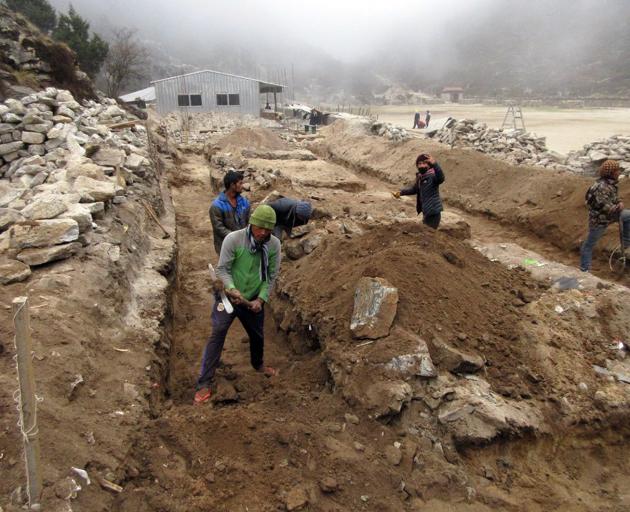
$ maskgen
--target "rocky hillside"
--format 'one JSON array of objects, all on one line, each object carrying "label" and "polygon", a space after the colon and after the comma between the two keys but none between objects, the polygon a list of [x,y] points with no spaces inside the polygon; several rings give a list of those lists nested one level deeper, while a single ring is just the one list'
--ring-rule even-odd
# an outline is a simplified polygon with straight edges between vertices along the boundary
[{"label": "rocky hillside", "polygon": [[8,98],[18,98],[49,87],[54,87],[69,90],[76,99],[94,99],[96,94],[90,79],[77,67],[74,54],[65,44],[54,41],[42,33],[23,17],[0,5],[0,100],[3,101]]}]

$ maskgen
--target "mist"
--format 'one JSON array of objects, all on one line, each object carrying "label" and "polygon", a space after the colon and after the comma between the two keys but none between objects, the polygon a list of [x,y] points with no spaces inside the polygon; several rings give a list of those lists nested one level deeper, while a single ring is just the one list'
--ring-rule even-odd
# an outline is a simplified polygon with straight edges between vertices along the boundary
[{"label": "mist", "polygon": [[[147,0],[123,1],[72,0],[72,6],[90,22],[92,29],[107,38],[119,27],[133,28],[154,56],[150,79],[205,68],[280,80],[291,69],[297,88],[310,93],[368,96],[393,84],[401,84],[414,90],[426,89],[435,91],[447,84],[460,85],[477,94],[496,94],[500,91],[536,91],[546,94],[594,93],[600,83],[609,94],[630,88],[630,75],[616,67],[630,52],[630,33],[623,24],[630,18],[630,3],[626,0],[572,0],[513,2],[501,0],[444,0],[440,2],[417,0],[364,1],[354,0],[321,0],[317,2],[230,0],[209,2],[201,0]],[[68,10],[68,0],[51,0],[52,5],[60,11]]]}]

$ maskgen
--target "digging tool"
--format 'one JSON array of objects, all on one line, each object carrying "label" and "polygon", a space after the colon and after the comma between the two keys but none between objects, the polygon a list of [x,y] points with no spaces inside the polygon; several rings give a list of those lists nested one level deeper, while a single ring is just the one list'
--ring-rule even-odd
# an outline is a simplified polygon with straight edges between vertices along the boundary
[{"label": "digging tool", "polygon": [[170,234],[168,232],[161,223],[158,218],[157,215],[151,206],[144,200],[140,199],[141,204],[145,209],[149,215],[154,221],[160,227],[164,234],[162,238],[170,238]]},{"label": "digging tool", "polygon": [[[245,306],[250,309],[252,308],[253,304],[253,302],[240,297],[239,299],[239,303]],[[229,289],[226,293],[229,295],[231,295],[231,294]]]},{"label": "digging tool", "polygon": [[[225,311],[229,314],[233,313],[234,309],[225,292],[226,291],[221,291],[220,294],[221,302]],[[212,280],[216,280],[217,278],[215,270],[212,264],[209,262],[208,267]]]}]

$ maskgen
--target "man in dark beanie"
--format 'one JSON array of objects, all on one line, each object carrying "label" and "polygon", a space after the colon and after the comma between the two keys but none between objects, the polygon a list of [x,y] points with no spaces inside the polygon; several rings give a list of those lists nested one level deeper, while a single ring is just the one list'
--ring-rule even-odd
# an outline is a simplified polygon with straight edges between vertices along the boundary
[{"label": "man in dark beanie", "polygon": [[592,253],[595,246],[604,234],[609,224],[618,222],[622,223],[623,235],[623,248],[626,258],[630,258],[630,209],[624,209],[624,205],[618,198],[618,181],[621,169],[618,162],[613,160],[605,160],[601,166],[599,172],[599,179],[586,191],[585,200],[589,210],[589,230],[587,238],[581,246],[581,254],[580,267],[582,271],[586,272],[590,271],[592,259]]},{"label": "man in dark beanie", "polygon": [[416,168],[417,170],[414,184],[393,193],[394,197],[398,198],[402,195],[416,195],[416,210],[418,214],[423,213],[423,223],[434,229],[438,229],[441,218],[441,213],[443,209],[439,193],[439,185],[443,183],[445,179],[444,174],[440,166],[432,156],[428,154],[420,154],[416,160]]},{"label": "man in dark beanie", "polygon": [[281,262],[281,251],[280,242],[272,233],[276,220],[275,211],[268,205],[261,205],[256,208],[251,216],[248,227],[228,234],[223,242],[217,270],[218,279],[212,284],[215,293],[225,292],[234,306],[234,311],[228,314],[222,301],[215,301],[211,314],[212,332],[204,350],[200,373],[197,383],[194,404],[202,404],[210,399],[212,392],[212,384],[220,359],[227,332],[234,319],[238,318],[248,335],[250,344],[250,363],[255,370],[269,377],[275,376],[277,372],[274,368],[263,364],[264,348],[264,304],[268,302]]},{"label": "man in dark beanie", "polygon": [[283,231],[290,237],[293,228],[299,226],[307,224],[309,221],[313,211],[310,201],[298,200],[285,197],[282,197],[267,204],[274,209],[276,216],[276,226],[274,229],[273,234],[280,239]]},{"label": "man in dark beanie", "polygon": [[241,195],[243,188],[243,174],[234,170],[229,170],[224,177],[224,186],[225,190],[212,202],[209,213],[213,228],[214,244],[215,251],[220,254],[222,242],[229,233],[246,227],[248,223],[250,212],[250,205],[248,200]]}]

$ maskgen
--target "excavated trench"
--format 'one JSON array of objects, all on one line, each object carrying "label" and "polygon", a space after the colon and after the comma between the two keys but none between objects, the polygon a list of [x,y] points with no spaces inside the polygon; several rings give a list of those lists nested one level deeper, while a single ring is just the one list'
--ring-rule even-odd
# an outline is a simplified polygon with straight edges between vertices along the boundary
[{"label": "excavated trench", "polygon": [[[209,333],[211,296],[206,263],[216,262],[207,210],[213,194],[206,162],[193,154],[165,161],[177,224],[177,258],[160,371],[152,419],[139,434],[133,458],[139,473],[126,482],[126,492],[116,500],[116,510],[230,511],[315,510],[405,510],[622,511],[630,502],[627,486],[627,401],[586,371],[606,354],[581,341],[577,350],[571,345],[594,317],[577,312],[559,322],[551,317],[555,296],[523,274],[490,262],[456,238],[433,233],[412,221],[366,225],[363,212],[342,221],[361,229],[337,232],[335,214],[322,216],[303,240],[320,237],[313,251],[297,260],[286,259],[276,293],[266,315],[266,361],[280,369],[280,377],[269,380],[251,371],[244,331],[236,321],[229,333],[217,379],[217,394],[206,408],[191,405],[201,351]],[[356,280],[362,275],[385,277],[397,286],[401,295],[395,330],[386,339],[362,346],[350,338],[347,330]],[[435,358],[433,339],[439,337],[458,350],[482,353],[485,367],[479,374],[459,375],[444,371],[438,362],[438,379],[420,378],[386,366],[401,354],[413,353],[419,336],[429,341],[430,355]],[[499,402],[507,419],[473,411],[467,424],[459,421],[476,407],[480,410]],[[539,415],[539,423],[527,423],[519,413]],[[378,197],[378,181],[368,183],[368,193]],[[253,190],[249,196],[259,201],[269,190]],[[350,205],[353,212],[368,208],[358,200]],[[581,379],[591,392],[577,390]]]}]

